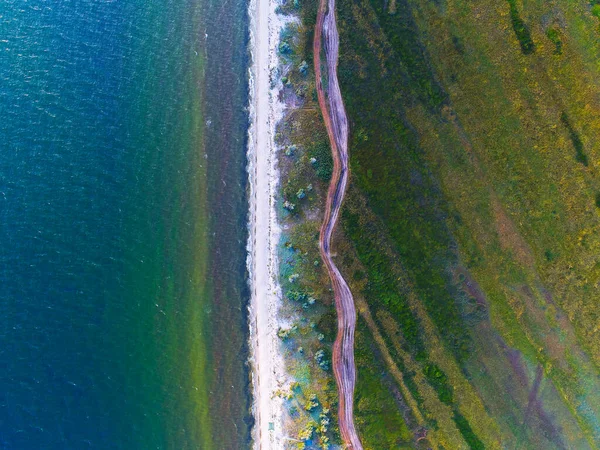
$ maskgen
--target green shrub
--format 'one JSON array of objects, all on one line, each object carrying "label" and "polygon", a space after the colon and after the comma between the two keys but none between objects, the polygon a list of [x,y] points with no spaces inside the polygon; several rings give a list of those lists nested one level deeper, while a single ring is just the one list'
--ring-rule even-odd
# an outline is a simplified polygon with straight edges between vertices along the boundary
[{"label": "green shrub", "polygon": [[436,365],[432,363],[427,363],[423,368],[423,372],[429,384],[433,387],[437,394],[440,401],[445,404],[450,405],[453,403],[453,390],[452,386],[448,384],[448,379],[445,373]]},{"label": "green shrub", "polygon": [[469,446],[473,450],[484,450],[485,446],[484,445],[474,432],[470,426],[468,420],[457,411],[455,409],[453,419],[458,429],[465,440]]},{"label": "green shrub", "polygon": [[523,54],[528,55],[535,52],[535,45],[531,36],[529,29],[520,16],[519,12],[516,5],[516,0],[508,0],[510,7],[510,16],[513,29],[518,40]]},{"label": "green shrub", "polygon": [[331,178],[333,170],[333,160],[330,147],[328,141],[320,141],[307,150],[310,157],[315,159],[314,166],[315,167],[317,176],[327,183]]},{"label": "green shrub", "polygon": [[563,54],[562,53],[562,42],[560,38],[560,31],[555,28],[550,28],[546,31],[546,35],[551,42],[555,45],[555,49],[554,54],[559,55]]},{"label": "green shrub", "polygon": [[587,155],[584,151],[584,146],[579,135],[573,127],[566,113],[564,111],[561,115],[561,121],[568,131],[571,140],[576,152],[575,159],[580,163],[587,167],[589,163]]}]

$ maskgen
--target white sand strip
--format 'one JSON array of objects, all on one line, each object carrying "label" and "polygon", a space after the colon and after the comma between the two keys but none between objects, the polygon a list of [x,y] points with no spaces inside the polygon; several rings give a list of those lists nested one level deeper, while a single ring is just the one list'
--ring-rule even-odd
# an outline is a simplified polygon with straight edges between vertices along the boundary
[{"label": "white sand strip", "polygon": [[250,69],[250,122],[248,150],[248,170],[250,185],[250,205],[248,255],[248,267],[250,279],[251,297],[249,312],[252,377],[254,398],[253,413],[256,421],[253,433],[254,449],[261,450],[283,449],[283,399],[274,395],[277,390],[286,387],[286,377],[283,357],[278,336],[278,312],[281,301],[281,291],[278,280],[277,246],[280,234],[275,208],[275,197],[279,176],[276,163],[277,157],[274,140],[276,123],[283,115],[283,106],[277,99],[278,86],[271,88],[271,71],[277,67],[277,48],[282,24],[275,13],[276,4],[275,0],[251,0],[249,5],[250,23],[250,48],[252,55],[252,65]]}]

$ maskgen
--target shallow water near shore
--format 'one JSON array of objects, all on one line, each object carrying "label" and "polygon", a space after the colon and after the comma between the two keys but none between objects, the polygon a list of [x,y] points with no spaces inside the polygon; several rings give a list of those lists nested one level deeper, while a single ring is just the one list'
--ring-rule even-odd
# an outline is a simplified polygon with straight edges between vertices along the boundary
[{"label": "shallow water near shore", "polygon": [[7,449],[45,448],[201,449],[248,448],[250,429],[248,385],[245,258],[247,207],[246,191],[247,73],[247,4],[241,0],[223,3],[204,0],[104,2],[89,0],[70,2],[7,0],[0,5],[0,19],[3,23],[0,47],[0,355],[0,447]]}]

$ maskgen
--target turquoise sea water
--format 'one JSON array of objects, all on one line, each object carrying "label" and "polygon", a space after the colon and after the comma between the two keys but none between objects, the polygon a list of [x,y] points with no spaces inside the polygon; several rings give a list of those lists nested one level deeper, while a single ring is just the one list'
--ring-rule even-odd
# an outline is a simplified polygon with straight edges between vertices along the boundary
[{"label": "turquoise sea water", "polygon": [[182,0],[3,0],[0,4],[0,449],[240,449],[248,446],[250,428],[247,371],[245,251],[247,206],[245,194],[246,76],[246,5],[244,1]]}]

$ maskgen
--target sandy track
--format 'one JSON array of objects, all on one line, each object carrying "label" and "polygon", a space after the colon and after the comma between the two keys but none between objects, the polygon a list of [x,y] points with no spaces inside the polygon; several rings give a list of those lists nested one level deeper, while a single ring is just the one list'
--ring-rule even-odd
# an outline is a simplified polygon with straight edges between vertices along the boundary
[{"label": "sandy track", "polygon": [[[355,428],[353,412],[353,402],[356,379],[356,370],[354,360],[354,335],[356,323],[356,311],[352,294],[345,280],[332,260],[330,249],[332,235],[335,229],[348,182],[348,122],[337,77],[337,66],[339,50],[339,36],[336,25],[335,0],[320,0],[313,46],[317,91],[319,104],[327,130],[332,152],[334,167],[327,197],[325,213],[320,235],[320,252],[332,282],[338,320],[338,331],[333,350],[333,368],[338,388],[339,398],[339,426],[342,439],[347,448],[355,450],[362,450],[362,445]],[[322,84],[321,75],[321,42],[324,35],[324,40],[328,74],[328,105]]]}]

